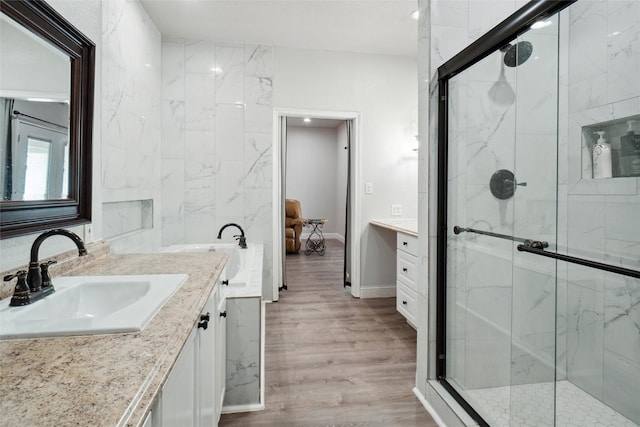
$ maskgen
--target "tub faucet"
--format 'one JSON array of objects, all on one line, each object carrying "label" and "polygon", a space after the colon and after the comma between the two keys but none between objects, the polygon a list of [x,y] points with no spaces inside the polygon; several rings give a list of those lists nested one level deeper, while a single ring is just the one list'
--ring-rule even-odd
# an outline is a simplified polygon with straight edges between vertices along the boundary
[{"label": "tub faucet", "polygon": [[234,238],[239,241],[239,246],[244,249],[246,249],[247,248],[246,239],[244,232],[240,225],[239,225],[235,223],[228,223],[221,227],[218,234],[217,238],[220,239],[222,238],[222,234],[223,230],[230,226],[232,226],[238,228],[241,234],[239,235],[234,235]]}]

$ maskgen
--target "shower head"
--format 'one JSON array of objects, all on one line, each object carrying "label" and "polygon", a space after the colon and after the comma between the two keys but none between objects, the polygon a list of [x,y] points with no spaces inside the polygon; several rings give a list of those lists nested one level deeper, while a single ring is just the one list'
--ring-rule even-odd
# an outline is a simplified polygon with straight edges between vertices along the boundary
[{"label": "shower head", "polygon": [[516,67],[522,64],[528,60],[531,55],[533,51],[533,47],[531,43],[527,41],[521,41],[514,45],[508,44],[504,47],[500,49],[504,54],[503,60],[505,65],[509,67]]}]

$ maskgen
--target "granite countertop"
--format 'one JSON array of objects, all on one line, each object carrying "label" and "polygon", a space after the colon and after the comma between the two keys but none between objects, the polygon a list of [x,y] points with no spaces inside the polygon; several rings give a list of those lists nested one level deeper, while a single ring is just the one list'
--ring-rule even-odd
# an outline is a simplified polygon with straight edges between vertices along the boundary
[{"label": "granite countertop", "polygon": [[418,237],[418,230],[417,219],[376,219],[370,221],[370,224],[380,227],[392,230],[398,232],[409,234]]},{"label": "granite countertop", "polygon": [[168,376],[177,356],[185,343],[229,256],[222,253],[171,253],[163,254],[105,255],[64,275],[107,275],[188,273],[189,277],[142,331],[135,333],[0,341],[0,426],[59,426],[63,425],[94,426],[140,426]]}]

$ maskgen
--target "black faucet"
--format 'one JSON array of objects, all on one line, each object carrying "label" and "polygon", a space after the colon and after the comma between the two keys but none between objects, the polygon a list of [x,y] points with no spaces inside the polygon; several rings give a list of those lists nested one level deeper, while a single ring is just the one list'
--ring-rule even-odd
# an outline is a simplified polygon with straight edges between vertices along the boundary
[{"label": "black faucet", "polygon": [[33,243],[31,248],[29,268],[28,273],[23,270],[13,275],[9,275],[4,277],[5,282],[17,277],[18,282],[9,306],[21,306],[30,304],[43,298],[54,292],[54,288],[49,275],[48,267],[56,261],[51,261],[40,264],[38,260],[38,256],[40,245],[49,237],[55,235],[61,235],[69,238],[77,245],[79,256],[87,255],[87,251],[84,243],[80,237],[74,233],[64,229],[54,229],[41,234]]},{"label": "black faucet", "polygon": [[239,235],[234,235],[234,238],[239,241],[239,246],[244,249],[246,249],[247,248],[246,239],[244,232],[240,225],[239,225],[235,223],[228,223],[221,227],[218,234],[217,238],[220,239],[222,238],[222,234],[223,230],[230,226],[234,226],[234,227],[238,228],[241,234]]}]

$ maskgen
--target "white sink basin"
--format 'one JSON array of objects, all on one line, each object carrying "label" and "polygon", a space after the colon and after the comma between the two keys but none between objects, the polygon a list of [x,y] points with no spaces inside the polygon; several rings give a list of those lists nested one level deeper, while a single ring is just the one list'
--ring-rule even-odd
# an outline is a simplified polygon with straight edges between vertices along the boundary
[{"label": "white sink basin", "polygon": [[9,307],[9,298],[0,303],[0,339],[26,338],[134,332],[142,330],[162,306],[187,279],[188,274],[166,274],[162,275],[98,276],[71,276],[54,278],[55,293],[30,305],[22,307]]}]

